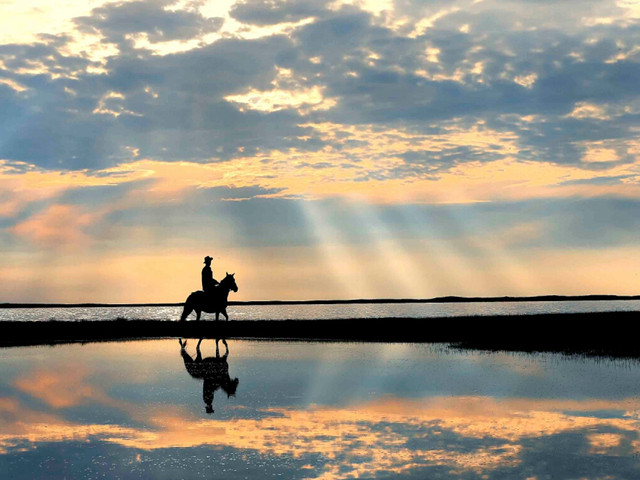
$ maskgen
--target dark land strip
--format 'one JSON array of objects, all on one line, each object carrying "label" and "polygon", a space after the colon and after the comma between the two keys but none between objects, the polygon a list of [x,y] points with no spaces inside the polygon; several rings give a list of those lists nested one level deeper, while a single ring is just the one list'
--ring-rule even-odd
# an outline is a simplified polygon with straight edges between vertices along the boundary
[{"label": "dark land strip", "polygon": [[640,319],[640,312],[608,312],[604,313],[580,313],[503,316],[477,316],[434,318],[386,318],[323,320],[237,321],[192,320],[184,322],[153,320],[73,321],[47,321],[37,322],[7,321],[1,322],[0,346],[51,345],[62,343],[77,343],[173,337],[321,341],[441,343],[448,343],[460,348],[497,351],[550,352],[640,359],[640,342],[632,332]]},{"label": "dark land strip", "polygon": [[[387,303],[392,304],[415,303],[467,303],[474,302],[478,303],[489,302],[531,302],[542,301],[547,302],[560,301],[602,301],[625,300],[640,300],[640,295],[629,296],[611,295],[583,295],[577,296],[543,295],[541,296],[519,297],[504,296],[500,297],[468,297],[450,296],[425,299],[398,298],[378,299],[317,300],[269,300],[247,301],[229,301],[229,306],[250,305],[262,306],[267,305],[331,305],[354,304],[378,304]],[[0,303],[0,308],[77,308],[122,307],[182,307],[185,303],[122,303],[118,304],[98,303],[81,303],[75,304],[53,303]]]}]

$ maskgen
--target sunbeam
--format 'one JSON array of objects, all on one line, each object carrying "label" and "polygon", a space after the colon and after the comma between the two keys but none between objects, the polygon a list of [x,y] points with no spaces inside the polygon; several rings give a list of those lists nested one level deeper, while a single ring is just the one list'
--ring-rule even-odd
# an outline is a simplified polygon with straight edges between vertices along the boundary
[{"label": "sunbeam", "polygon": [[463,280],[452,267],[451,262],[447,261],[449,251],[444,244],[437,239],[438,226],[427,222],[416,205],[406,205],[395,209],[394,213],[401,223],[401,228],[406,229],[411,240],[416,246],[417,253],[413,255],[411,259],[414,265],[418,265],[418,268],[426,273],[429,280],[429,291],[428,296],[441,296],[450,295],[458,292]]},{"label": "sunbeam", "polygon": [[332,271],[335,282],[339,284],[339,289],[336,290],[337,296],[343,298],[370,298],[375,290],[370,285],[366,272],[355,258],[353,250],[345,240],[340,232],[331,222],[328,212],[319,201],[310,200],[302,202],[302,210],[313,231],[313,235],[317,241],[317,249],[321,252],[322,262]]},{"label": "sunbeam", "polygon": [[394,235],[386,224],[376,212],[376,207],[364,200],[350,200],[345,202],[351,216],[359,220],[359,226],[367,231],[367,242],[372,245],[375,255],[381,259],[387,273],[389,283],[398,286],[394,288],[393,292],[400,292],[400,296],[406,298],[421,298],[425,297],[430,288],[427,284],[428,273],[417,268],[414,258],[407,250],[401,239]]}]

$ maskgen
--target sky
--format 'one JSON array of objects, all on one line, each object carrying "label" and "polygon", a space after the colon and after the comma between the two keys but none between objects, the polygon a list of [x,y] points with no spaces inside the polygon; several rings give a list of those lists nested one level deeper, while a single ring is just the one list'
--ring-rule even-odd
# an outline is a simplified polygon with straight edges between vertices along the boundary
[{"label": "sky", "polygon": [[303,299],[640,293],[640,0],[505,0],[203,1],[0,0],[0,302],[179,302],[199,287],[202,258],[210,254],[215,278],[235,272],[239,291],[231,300]]}]

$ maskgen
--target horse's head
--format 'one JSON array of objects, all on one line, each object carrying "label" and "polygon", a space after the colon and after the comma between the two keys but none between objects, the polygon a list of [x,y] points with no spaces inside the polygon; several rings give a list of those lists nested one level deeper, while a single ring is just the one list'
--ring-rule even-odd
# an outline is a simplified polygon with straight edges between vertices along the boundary
[{"label": "horse's head", "polygon": [[229,274],[227,271],[225,278],[219,284],[223,285],[230,290],[236,292],[238,291],[238,287],[237,285],[234,277],[235,273]]}]

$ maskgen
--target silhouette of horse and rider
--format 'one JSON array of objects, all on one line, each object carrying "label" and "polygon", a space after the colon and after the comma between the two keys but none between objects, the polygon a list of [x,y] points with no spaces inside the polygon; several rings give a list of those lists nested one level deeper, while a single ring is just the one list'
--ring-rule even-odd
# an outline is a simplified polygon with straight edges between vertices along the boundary
[{"label": "silhouette of horse and rider", "polygon": [[220,357],[219,347],[218,343],[220,339],[216,339],[216,353],[215,357],[210,357],[202,358],[200,347],[203,340],[202,337],[198,342],[196,348],[196,356],[194,360],[186,351],[187,341],[178,340],[181,348],[180,353],[183,359],[185,367],[188,373],[194,378],[203,380],[203,398],[205,405],[205,410],[208,415],[214,413],[213,404],[215,390],[221,389],[226,393],[228,398],[235,395],[239,382],[238,378],[230,379],[227,359],[229,355],[229,349],[226,340],[222,339],[226,349],[225,354]]},{"label": "silhouette of horse and rider", "polygon": [[202,312],[215,313],[217,321],[221,312],[224,315],[225,319],[229,319],[226,309],[228,302],[228,297],[229,291],[237,292],[238,288],[234,277],[235,273],[230,274],[227,272],[225,278],[219,282],[213,278],[213,273],[211,267],[212,256],[205,256],[204,261],[205,265],[202,270],[201,276],[203,289],[191,293],[186,300],[184,306],[180,321],[184,321],[189,314],[195,310],[197,316],[196,320],[199,321]]}]

